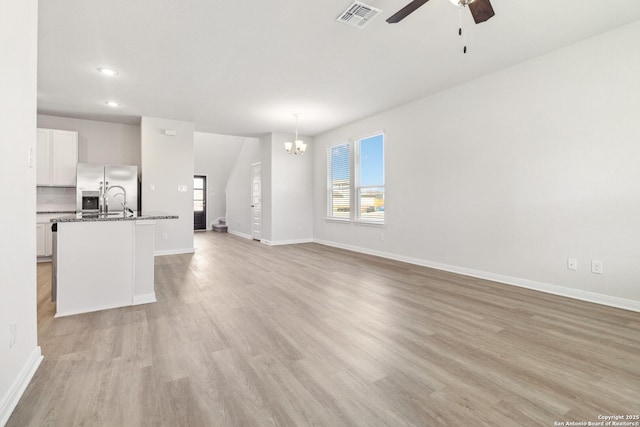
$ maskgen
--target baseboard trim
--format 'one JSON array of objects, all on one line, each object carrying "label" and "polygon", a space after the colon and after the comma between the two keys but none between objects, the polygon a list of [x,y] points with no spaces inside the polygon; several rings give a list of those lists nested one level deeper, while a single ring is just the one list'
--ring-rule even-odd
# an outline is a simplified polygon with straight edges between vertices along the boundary
[{"label": "baseboard trim", "polygon": [[25,364],[21,370],[18,376],[5,395],[0,401],[0,426],[4,426],[6,424],[31,380],[35,374],[43,359],[41,349],[38,345],[31,353]]},{"label": "baseboard trim", "polygon": [[144,294],[138,295],[134,295],[132,299],[132,305],[138,305],[152,303],[157,302],[155,292]]},{"label": "baseboard trim", "polygon": [[294,244],[310,243],[314,242],[314,239],[310,238],[306,238],[308,239],[295,239],[289,240],[271,241],[263,239],[260,240],[260,242],[266,244],[270,246],[289,245]]},{"label": "baseboard trim", "polygon": [[235,230],[229,229],[228,228],[228,233],[236,236],[251,240],[252,238],[252,236],[248,234],[242,233]]},{"label": "baseboard trim", "polygon": [[365,254],[408,263],[477,278],[501,283],[565,297],[636,312],[640,312],[640,301],[633,300],[566,287],[509,276],[429,261],[366,248],[322,240],[316,238],[314,242],[323,245]]},{"label": "baseboard trim", "polygon": [[[58,312],[54,313],[54,318],[58,318],[80,314],[91,313],[99,311],[127,307],[133,304],[128,304],[122,303],[124,304],[110,304],[102,306],[96,306],[80,310],[74,310]],[[56,308],[59,308],[58,304]]]},{"label": "baseboard trim", "polygon": [[171,255],[186,254],[195,253],[195,248],[184,248],[182,249],[158,250],[154,251],[154,256],[162,256]]},{"label": "baseboard trim", "polygon": [[112,304],[101,306],[96,306],[88,308],[81,310],[74,310],[58,312],[55,313],[54,318],[64,317],[69,316],[80,314],[89,313],[106,310],[129,307],[130,306],[143,304],[157,302],[156,298],[155,293],[151,293],[138,295],[133,296],[130,304],[126,303],[118,304]]}]

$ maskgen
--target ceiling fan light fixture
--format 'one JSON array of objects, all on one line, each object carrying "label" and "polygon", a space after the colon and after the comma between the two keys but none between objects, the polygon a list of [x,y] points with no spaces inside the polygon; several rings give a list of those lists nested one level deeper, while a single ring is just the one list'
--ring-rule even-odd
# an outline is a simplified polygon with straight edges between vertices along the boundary
[{"label": "ceiling fan light fixture", "polygon": [[456,6],[466,6],[474,2],[476,0],[450,0],[452,4],[453,4]]},{"label": "ceiling fan light fixture", "polygon": [[[460,8],[468,6],[476,24],[478,24],[486,21],[496,15],[491,4],[490,0],[450,0],[451,3]],[[411,2],[387,19],[386,22],[390,24],[398,23],[414,12],[430,0],[412,0]]]}]

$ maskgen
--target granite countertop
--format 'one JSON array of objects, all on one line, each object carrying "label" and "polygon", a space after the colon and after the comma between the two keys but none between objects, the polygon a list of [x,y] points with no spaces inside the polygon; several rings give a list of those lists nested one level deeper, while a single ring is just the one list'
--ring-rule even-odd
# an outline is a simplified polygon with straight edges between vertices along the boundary
[{"label": "granite countertop", "polygon": [[83,222],[106,221],[156,220],[169,219],[178,219],[179,215],[174,215],[162,212],[125,213],[120,211],[121,212],[111,212],[107,215],[103,214],[87,213],[78,213],[51,219],[50,222],[54,223],[71,222]]},{"label": "granite countertop", "polygon": [[40,214],[75,214],[76,212],[76,210],[53,210],[51,211],[38,211],[35,213]]}]

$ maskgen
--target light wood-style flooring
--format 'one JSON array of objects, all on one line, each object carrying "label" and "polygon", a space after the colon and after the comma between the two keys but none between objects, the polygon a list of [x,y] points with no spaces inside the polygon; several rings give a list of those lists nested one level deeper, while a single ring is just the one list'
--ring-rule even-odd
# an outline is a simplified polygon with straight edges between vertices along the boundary
[{"label": "light wood-style flooring", "polygon": [[7,426],[551,426],[562,421],[598,421],[598,415],[640,414],[640,314],[313,244],[272,247],[226,234],[207,232],[195,234],[196,254],[156,257],[157,303],[55,319],[49,291],[50,264],[38,265],[38,329],[44,360],[9,421]]}]

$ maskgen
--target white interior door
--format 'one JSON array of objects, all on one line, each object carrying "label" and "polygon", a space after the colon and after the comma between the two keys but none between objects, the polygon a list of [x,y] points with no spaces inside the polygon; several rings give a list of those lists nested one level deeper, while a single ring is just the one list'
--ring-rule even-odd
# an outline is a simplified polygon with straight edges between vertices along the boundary
[{"label": "white interior door", "polygon": [[255,240],[260,240],[262,235],[261,212],[261,163],[254,163],[252,166],[252,184],[251,197],[252,219],[252,238]]}]

